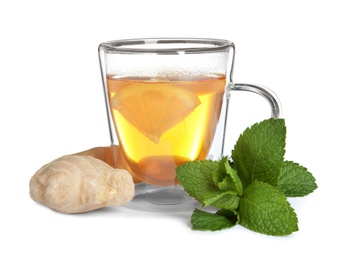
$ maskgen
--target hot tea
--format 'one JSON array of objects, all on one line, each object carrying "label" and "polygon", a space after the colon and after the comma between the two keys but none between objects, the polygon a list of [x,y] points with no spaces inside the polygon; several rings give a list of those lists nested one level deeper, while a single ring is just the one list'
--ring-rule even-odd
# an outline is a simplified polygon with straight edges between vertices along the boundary
[{"label": "hot tea", "polygon": [[156,185],[172,185],[176,183],[175,176],[175,167],[183,163],[195,160],[206,159],[214,137],[217,124],[219,119],[226,83],[225,75],[179,78],[150,78],[138,77],[120,78],[107,75],[107,84],[109,103],[114,125],[123,155],[133,172],[145,182]]}]

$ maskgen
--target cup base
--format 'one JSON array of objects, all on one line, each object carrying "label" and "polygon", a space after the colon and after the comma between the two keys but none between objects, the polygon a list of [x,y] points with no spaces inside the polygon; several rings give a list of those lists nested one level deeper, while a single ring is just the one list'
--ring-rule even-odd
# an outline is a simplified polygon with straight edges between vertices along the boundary
[{"label": "cup base", "polygon": [[136,192],[135,196],[132,201],[131,201],[123,206],[137,210],[146,211],[173,212],[191,211],[200,206],[199,203],[189,196],[183,189],[180,185],[170,186],[156,186],[149,184],[144,183],[140,183],[135,185]]}]

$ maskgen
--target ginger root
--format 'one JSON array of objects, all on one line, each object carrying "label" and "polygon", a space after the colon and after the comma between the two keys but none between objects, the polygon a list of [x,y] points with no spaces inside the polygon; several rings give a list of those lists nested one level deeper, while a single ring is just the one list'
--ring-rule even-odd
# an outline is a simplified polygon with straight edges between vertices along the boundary
[{"label": "ginger root", "polygon": [[115,169],[111,167],[106,163],[90,156],[83,156],[65,155],[41,167],[32,177],[30,181],[30,195],[33,200],[42,204],[56,211],[64,213],[81,213],[91,211],[99,208],[120,205],[131,201],[135,193],[133,180],[129,172],[123,169]]}]

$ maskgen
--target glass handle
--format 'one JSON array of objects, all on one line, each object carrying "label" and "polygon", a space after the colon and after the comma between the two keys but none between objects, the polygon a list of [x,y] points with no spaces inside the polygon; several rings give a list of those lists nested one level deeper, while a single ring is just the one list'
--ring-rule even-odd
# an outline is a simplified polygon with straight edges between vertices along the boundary
[{"label": "glass handle", "polygon": [[274,92],[267,88],[263,86],[254,84],[242,83],[235,83],[237,84],[232,84],[231,90],[243,91],[247,91],[255,93],[260,95],[264,97],[269,103],[271,107],[271,117],[278,118],[282,117],[281,116],[281,104],[277,96]]},{"label": "glass handle", "polygon": [[227,87],[226,97],[225,101],[226,101],[225,109],[226,111],[224,119],[223,128],[223,134],[222,147],[219,155],[223,156],[224,154],[226,143],[226,131],[228,116],[229,107],[230,99],[230,95],[232,90],[239,91],[246,91],[255,93],[260,95],[266,99],[269,103],[271,108],[271,117],[274,118],[280,118],[281,116],[281,104],[278,97],[277,96],[274,92],[267,88],[263,86],[254,84],[242,83],[229,83]]}]

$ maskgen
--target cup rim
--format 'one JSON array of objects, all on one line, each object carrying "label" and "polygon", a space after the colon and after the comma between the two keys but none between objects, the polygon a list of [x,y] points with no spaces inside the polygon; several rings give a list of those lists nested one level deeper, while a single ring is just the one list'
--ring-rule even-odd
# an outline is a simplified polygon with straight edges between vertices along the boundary
[{"label": "cup rim", "polygon": [[217,52],[226,51],[235,45],[230,41],[221,39],[207,38],[136,38],[134,39],[128,39],[116,40],[104,42],[99,45],[99,51],[103,50],[108,53],[119,53],[123,54],[142,53],[165,54],[196,53],[200,53]]}]

